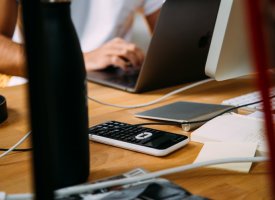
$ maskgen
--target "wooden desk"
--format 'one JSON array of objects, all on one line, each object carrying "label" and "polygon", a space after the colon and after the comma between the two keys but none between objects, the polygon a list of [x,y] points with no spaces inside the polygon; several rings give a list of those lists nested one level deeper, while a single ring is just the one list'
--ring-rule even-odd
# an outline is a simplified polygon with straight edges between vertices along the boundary
[{"label": "wooden desk", "polygon": [[[269,193],[269,185],[267,163],[258,163],[253,165],[249,174],[244,174],[230,171],[202,168],[165,177],[176,183],[193,193],[213,199],[272,199]],[[91,167],[89,180],[93,180],[104,177],[121,173],[137,167],[142,167],[151,171],[154,171],[180,165],[192,163],[198,154],[202,146],[201,144],[192,142],[185,147],[170,155],[162,158],[155,157],[97,143],[90,142],[90,150],[91,154],[90,159]],[[180,100],[185,101],[192,101],[210,103],[220,103],[225,99],[240,95],[246,92],[255,91],[253,82],[249,79],[242,78],[233,81],[217,82],[211,82],[178,94],[159,104],[144,108],[132,109],[121,109],[103,106],[93,102],[89,101],[89,122],[91,126],[108,120],[114,120],[132,123],[137,123],[146,122],[146,120],[135,118],[132,114],[145,110],[163,105]],[[0,148],[7,148],[11,146],[16,142],[29,130],[28,121],[28,107],[26,103],[26,86],[19,86],[10,88],[0,89],[0,94],[4,95],[7,99],[9,111],[9,117],[7,121],[0,125]],[[14,152],[0,160],[0,191],[4,191],[8,193],[19,193],[32,192],[31,152]],[[179,87],[175,87],[142,94],[131,94],[121,91],[89,83],[88,86],[89,95],[106,102],[128,105],[144,103],[157,98],[170,91]],[[156,128],[182,134],[189,134],[183,132],[179,127],[169,126],[153,126]],[[29,147],[31,142],[27,141],[21,147]]]}]

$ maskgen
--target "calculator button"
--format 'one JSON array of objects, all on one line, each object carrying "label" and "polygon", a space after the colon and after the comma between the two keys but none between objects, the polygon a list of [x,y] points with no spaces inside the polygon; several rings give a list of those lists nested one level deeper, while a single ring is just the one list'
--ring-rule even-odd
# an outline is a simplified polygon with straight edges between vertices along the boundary
[{"label": "calculator button", "polygon": [[135,139],[142,140],[152,136],[152,133],[148,132],[145,132],[141,133],[134,137],[137,138]]}]

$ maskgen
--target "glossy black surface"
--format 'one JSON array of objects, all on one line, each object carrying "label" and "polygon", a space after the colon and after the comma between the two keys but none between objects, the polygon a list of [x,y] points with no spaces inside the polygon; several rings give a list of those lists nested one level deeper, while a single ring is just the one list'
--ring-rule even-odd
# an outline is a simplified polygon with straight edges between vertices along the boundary
[{"label": "glossy black surface", "polygon": [[[141,127],[120,122],[114,121],[108,121],[110,122],[103,123],[90,128],[89,134],[96,135],[116,140],[134,144],[138,145],[152,148],[162,150],[166,149],[178,143],[188,139],[188,136],[180,135],[172,133],[149,128]],[[148,134],[152,135],[143,139],[137,139],[138,137],[144,135]]]}]

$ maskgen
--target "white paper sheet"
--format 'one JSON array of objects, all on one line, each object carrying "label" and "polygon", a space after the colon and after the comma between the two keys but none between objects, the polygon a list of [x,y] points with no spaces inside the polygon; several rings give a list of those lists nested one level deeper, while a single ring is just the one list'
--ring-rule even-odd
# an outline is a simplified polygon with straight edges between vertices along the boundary
[{"label": "white paper sheet", "polygon": [[[208,161],[210,160],[226,158],[237,157],[239,158],[244,157],[254,157],[255,155],[256,150],[257,146],[257,143],[246,143],[240,142],[242,143],[232,142],[206,142],[203,147],[198,156],[194,162]],[[224,169],[229,170],[233,170],[241,172],[249,172],[252,163],[227,163],[229,164],[212,165],[211,167]]]},{"label": "white paper sheet", "polygon": [[265,154],[267,151],[263,120],[257,119],[250,117],[242,115],[236,114],[226,114],[228,115],[223,115],[213,119],[202,126],[193,132],[191,134],[191,140],[197,142],[203,143],[212,141],[219,142],[241,142],[248,143],[246,142],[258,143],[258,150],[260,154]]}]

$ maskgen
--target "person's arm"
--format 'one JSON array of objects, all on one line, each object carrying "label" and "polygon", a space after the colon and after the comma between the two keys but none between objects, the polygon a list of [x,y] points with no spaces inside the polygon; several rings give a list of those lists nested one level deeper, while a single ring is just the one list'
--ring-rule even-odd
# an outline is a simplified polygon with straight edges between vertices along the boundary
[{"label": "person's arm", "polygon": [[145,15],[145,19],[149,27],[150,32],[153,33],[154,29],[158,19],[160,13],[160,9],[157,10],[151,14],[150,14],[146,16]]},{"label": "person's arm", "polygon": [[8,37],[12,37],[14,31],[17,18],[17,4],[15,0],[1,0],[0,3],[0,33]]},{"label": "person's arm", "polygon": [[[139,48],[135,44],[127,42],[120,38],[116,38],[114,39],[95,50],[84,54],[84,58],[87,71],[96,70],[100,70],[104,69],[108,66],[111,65],[119,67],[125,70],[130,66],[135,66],[133,67],[139,68],[142,64],[144,60],[144,55],[143,51]],[[149,27],[150,32],[153,33],[154,28],[158,19],[159,14],[161,9],[159,9],[148,15],[144,17]]]},{"label": "person's arm", "polygon": [[25,63],[24,60],[24,50],[23,46],[15,43],[9,38],[6,37],[0,34],[0,73],[11,75],[21,76],[25,76],[25,72],[24,67]]},{"label": "person's arm", "polygon": [[25,61],[24,54],[24,50],[23,46],[12,41],[12,37],[14,32],[17,19],[18,8],[17,4],[15,0],[0,0],[0,73],[4,73],[5,74],[23,76],[25,75],[24,70]]}]

